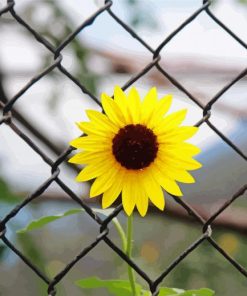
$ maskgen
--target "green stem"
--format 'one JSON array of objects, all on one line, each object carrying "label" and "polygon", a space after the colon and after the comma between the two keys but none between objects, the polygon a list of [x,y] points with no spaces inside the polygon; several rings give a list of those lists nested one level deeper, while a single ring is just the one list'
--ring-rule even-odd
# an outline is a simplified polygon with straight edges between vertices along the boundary
[{"label": "green stem", "polygon": [[[127,242],[126,255],[130,258],[131,258],[132,248],[132,243],[133,225],[133,215],[131,215],[128,217],[127,226]],[[128,267],[128,274],[131,287],[133,295],[134,296],[136,296],[135,276],[132,268],[129,264]]]},{"label": "green stem", "polygon": [[122,242],[122,249],[126,254],[127,250],[127,240],[126,235],[120,223],[117,218],[115,218],[111,221],[113,222],[120,237]]},{"label": "green stem", "polygon": [[[115,218],[112,220],[116,229],[117,230],[122,242],[122,248],[128,257],[131,257],[132,249],[132,244],[133,224],[133,217],[132,214],[129,218],[128,216],[127,229],[127,237],[120,223],[117,218]],[[133,296],[134,296],[138,295],[136,294],[135,277],[134,272],[131,266],[129,264],[128,266],[128,274]]]}]

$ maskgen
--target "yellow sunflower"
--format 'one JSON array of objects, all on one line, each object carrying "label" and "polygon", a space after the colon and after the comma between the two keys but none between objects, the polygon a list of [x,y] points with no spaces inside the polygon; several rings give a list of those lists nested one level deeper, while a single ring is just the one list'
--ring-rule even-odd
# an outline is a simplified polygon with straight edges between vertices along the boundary
[{"label": "yellow sunflower", "polygon": [[136,205],[141,216],[146,216],[149,200],[162,211],[166,205],[162,188],[167,192],[176,196],[182,196],[182,193],[176,181],[184,183],[195,183],[195,179],[187,171],[200,168],[201,164],[192,158],[201,151],[194,145],[184,142],[197,132],[198,128],[191,126],[180,126],[186,115],[186,109],[181,110],[165,116],[172,104],[172,95],[167,95],[159,100],[157,94],[156,88],[151,88],[142,101],[137,91],[133,86],[127,96],[120,87],[116,86],[114,90],[114,99],[103,92],[102,97],[102,104],[105,114],[92,110],[85,111],[90,121],[77,123],[78,127],[87,135],[71,141],[70,145],[81,150],[78,154],[74,155],[68,162],[86,165],[78,175],[76,179],[80,183],[95,178],[90,190],[90,198],[103,194],[102,201],[102,208],[108,208],[121,194],[123,207],[127,215],[131,215]]}]

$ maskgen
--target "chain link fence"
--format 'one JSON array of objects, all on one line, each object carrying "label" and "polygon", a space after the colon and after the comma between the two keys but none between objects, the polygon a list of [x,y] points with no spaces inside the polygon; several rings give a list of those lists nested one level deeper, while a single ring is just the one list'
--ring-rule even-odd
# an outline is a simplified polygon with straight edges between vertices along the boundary
[{"label": "chain link fence", "polygon": [[[205,241],[206,241],[223,256],[231,264],[235,267],[236,271],[247,277],[247,270],[222,249],[212,237],[213,225],[214,221],[235,201],[243,195],[247,189],[247,184],[243,185],[233,196],[229,196],[228,201],[221,206],[207,221],[191,206],[183,200],[174,196],[173,197],[176,202],[187,211],[187,213],[200,223],[202,228],[202,235],[195,241],[168,266],[164,267],[163,272],[155,279],[153,279],[120,249],[109,237],[109,225],[114,217],[116,217],[122,210],[122,205],[117,206],[109,216],[103,220],[78,196],[67,186],[60,176],[60,165],[67,160],[73,148],[69,147],[64,152],[54,151],[59,155],[54,163],[48,156],[35,142],[32,138],[22,131],[20,127],[11,120],[19,113],[15,110],[15,105],[25,92],[43,77],[50,73],[52,70],[56,69],[69,78],[76,86],[80,88],[83,94],[87,94],[93,101],[100,105],[98,98],[88,91],[83,82],[75,78],[61,63],[63,59],[62,53],[64,48],[81,32],[88,26],[93,26],[93,23],[98,16],[102,14],[108,14],[147,50],[152,54],[153,58],[141,71],[137,73],[122,86],[123,90],[127,89],[139,79],[148,73],[151,69],[155,68],[163,75],[177,88],[184,93],[186,97],[200,107],[202,111],[202,118],[195,126],[200,126],[205,123],[211,129],[245,161],[247,157],[242,150],[216,127],[210,120],[212,106],[236,83],[247,74],[247,68],[238,75],[224,87],[205,105],[200,102],[200,100],[193,95],[177,80],[160,65],[161,59],[160,53],[170,41],[199,15],[203,12],[223,30],[227,32],[232,38],[233,42],[237,42],[247,50],[247,44],[242,40],[214,15],[210,9],[211,1],[203,1],[200,8],[199,8],[168,36],[162,42],[157,48],[153,48],[148,44],[129,26],[124,22],[112,11],[113,1],[106,0],[104,5],[73,31],[57,48],[41,35],[15,11],[15,2],[12,0],[8,0],[5,7],[0,10],[0,16],[6,14],[10,14],[17,23],[28,31],[33,36],[33,42],[36,42],[45,47],[54,57],[54,62],[39,74],[35,76],[15,95],[10,100],[6,101],[0,98],[0,105],[3,112],[0,119],[0,126],[6,125],[15,132],[14,133],[29,145],[51,168],[51,175],[44,183],[13,209],[0,221],[0,238],[5,245],[9,248],[48,285],[47,295],[52,296],[56,295],[56,287],[70,271],[76,263],[84,257],[99,244],[105,243],[109,248],[131,266],[147,283],[153,296],[158,295],[159,291],[159,286],[168,274],[179,265],[181,261]],[[36,199],[54,182],[76,203],[85,210],[91,220],[92,218],[99,226],[99,235],[53,278],[49,278],[22,253],[6,236],[8,222],[17,215],[21,215],[20,211],[31,202]],[[42,137],[40,140],[52,148],[52,144],[50,140]]]}]

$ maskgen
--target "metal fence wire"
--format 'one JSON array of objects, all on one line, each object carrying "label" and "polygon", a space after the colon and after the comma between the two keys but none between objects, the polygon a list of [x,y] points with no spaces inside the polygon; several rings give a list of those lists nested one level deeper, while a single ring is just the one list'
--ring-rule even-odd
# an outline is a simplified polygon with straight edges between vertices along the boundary
[{"label": "metal fence wire", "polygon": [[[54,55],[54,62],[42,72],[35,76],[15,95],[11,99],[7,101],[0,97],[0,102],[3,113],[0,119],[0,125],[6,125],[15,132],[16,135],[24,140],[51,168],[51,176],[38,188],[6,215],[0,222],[0,238],[4,244],[8,247],[48,285],[47,295],[52,296],[56,295],[56,286],[66,275],[73,267],[76,263],[84,257],[94,248],[100,243],[104,242],[114,252],[130,265],[147,283],[153,296],[158,295],[159,291],[159,286],[164,279],[173,269],[177,267],[184,258],[192,252],[206,240],[215,249],[244,276],[247,277],[247,270],[243,267],[219,246],[212,237],[212,225],[215,219],[235,201],[244,194],[247,189],[247,183],[242,187],[207,220],[201,217],[199,213],[191,206],[183,200],[172,196],[176,202],[187,211],[187,213],[199,222],[202,227],[202,235],[190,246],[182,253],[155,279],[151,279],[147,273],[143,270],[118,247],[108,236],[109,232],[108,224],[122,211],[122,205],[117,206],[109,216],[103,220],[79,197],[66,185],[59,175],[60,171],[59,167],[61,163],[67,161],[67,157],[74,149],[70,147],[63,152],[60,152],[55,162],[50,159],[35,142],[35,141],[18,127],[12,120],[18,114],[14,107],[15,103],[20,99],[22,95],[38,81],[49,73],[54,69],[57,69],[66,76],[86,94],[100,106],[99,100],[91,93],[86,88],[83,83],[74,77],[61,63],[63,58],[62,53],[63,49],[81,32],[88,26],[92,26],[96,18],[103,13],[107,13],[134,38],[152,54],[152,60],[141,71],[137,73],[121,87],[125,90],[154,67],[162,74],[177,88],[202,109],[202,118],[196,125],[206,124],[246,162],[247,156],[210,121],[211,108],[221,97],[226,92],[236,83],[247,74],[247,68],[243,71],[224,87],[205,105],[204,105],[193,95],[177,80],[168,73],[160,64],[161,59],[160,54],[164,47],[180,32],[199,15],[203,12],[207,14],[209,18],[230,35],[235,43],[236,41],[247,50],[247,44],[242,40],[214,15],[210,9],[211,1],[202,1],[201,7],[198,9],[167,37],[162,42],[158,47],[154,49],[148,44],[128,25],[124,22],[112,11],[113,1],[107,0],[98,10],[79,26],[57,47],[53,45],[40,34],[15,11],[15,2],[12,0],[8,0],[5,7],[0,10],[0,16],[9,13],[17,23],[28,31],[34,37],[32,42],[37,42],[44,47]],[[49,278],[36,266],[6,237],[7,229],[7,223],[19,213],[21,209],[41,195],[54,181],[72,200],[73,200],[83,208],[90,217],[98,223],[99,227],[99,235],[85,248],[60,272],[52,279]],[[49,140],[41,138],[41,141],[46,142]]]}]

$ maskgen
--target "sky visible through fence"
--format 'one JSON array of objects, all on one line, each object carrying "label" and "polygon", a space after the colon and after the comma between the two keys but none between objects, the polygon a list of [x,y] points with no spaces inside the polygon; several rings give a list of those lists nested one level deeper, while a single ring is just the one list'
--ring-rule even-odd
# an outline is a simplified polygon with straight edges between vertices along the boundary
[{"label": "sky visible through fence", "polygon": [[[169,35],[163,40],[157,48],[153,48],[148,44],[128,25],[119,18],[112,10],[112,6],[114,6],[114,1],[105,1],[105,4],[72,32],[67,37],[57,48],[41,35],[34,29],[33,24],[27,23],[15,10],[15,2],[10,0],[5,3],[7,4],[0,11],[0,15],[9,14],[17,23],[28,31],[33,38],[33,42],[38,43],[46,48],[54,57],[54,62],[41,72],[32,78],[17,94],[7,101],[0,97],[0,106],[3,111],[0,117],[0,128],[4,125],[8,126],[14,133],[29,145],[51,168],[51,175],[44,183],[13,209],[2,218],[0,222],[0,238],[5,245],[9,248],[30,268],[47,284],[47,295],[53,296],[56,295],[56,285],[60,283],[73,266],[99,244],[105,243],[110,249],[130,265],[147,283],[153,296],[158,295],[160,285],[165,278],[173,269],[177,267],[184,258],[192,252],[205,241],[225,257],[226,260],[235,267],[236,272],[240,273],[247,278],[247,270],[236,261],[219,246],[212,236],[214,228],[213,223],[219,216],[239,198],[244,195],[247,188],[247,184],[244,184],[233,196],[228,196],[228,199],[207,221],[191,206],[183,200],[174,196],[173,197],[176,202],[187,211],[188,214],[201,223],[202,235],[186,249],[168,266],[163,266],[163,272],[155,279],[149,277],[148,270],[143,270],[118,247],[109,237],[109,225],[112,221],[122,210],[122,205],[117,206],[109,216],[103,220],[78,196],[67,186],[60,176],[60,165],[67,160],[74,148],[69,147],[64,151],[55,151],[58,156],[56,161],[51,160],[47,154],[36,144],[35,140],[22,131],[22,128],[12,121],[16,114],[15,105],[17,101],[21,101],[22,95],[37,82],[52,71],[56,69],[69,78],[74,83],[75,87],[80,87],[82,94],[86,94],[100,106],[100,100],[88,91],[81,81],[76,78],[62,65],[63,55],[63,49],[80,33],[88,26],[92,26],[96,18],[102,14],[108,14],[115,20],[116,24],[120,26],[125,30],[143,46],[148,52],[152,54],[152,60],[141,71],[136,74],[121,87],[126,90],[139,79],[147,74],[151,69],[155,68],[177,88],[182,92],[188,100],[192,100],[202,111],[202,116],[200,121],[195,124],[199,127],[205,123],[210,128],[241,157],[243,162],[247,160],[247,155],[225,135],[210,121],[211,111],[214,104],[221,99],[222,95],[247,74],[247,68],[226,85],[205,105],[196,97],[189,92],[179,81],[169,74],[161,64],[161,59],[160,54],[167,44],[200,14],[204,13],[223,30],[227,32],[232,38],[232,42],[238,42],[243,48],[247,49],[247,44],[242,40],[214,15],[210,9],[211,1],[202,1],[201,6],[178,27]],[[8,222],[17,215],[22,215],[21,209],[40,196],[52,183],[56,183],[72,200],[85,210],[88,215],[88,219],[92,219],[99,225],[99,233],[95,240],[91,242],[53,278],[48,278],[47,275],[40,271],[39,266],[35,266],[6,236],[8,232]],[[49,139],[41,138],[41,141],[54,150]]]}]

